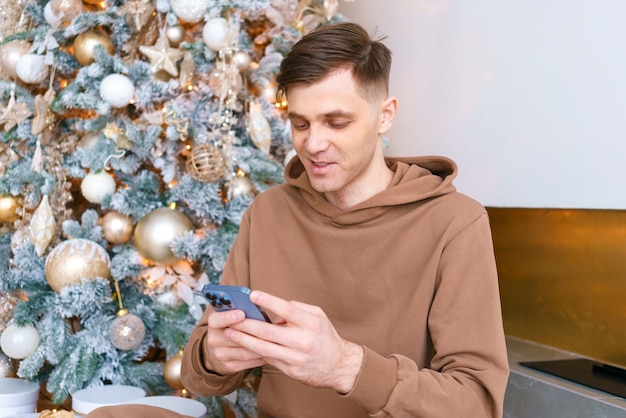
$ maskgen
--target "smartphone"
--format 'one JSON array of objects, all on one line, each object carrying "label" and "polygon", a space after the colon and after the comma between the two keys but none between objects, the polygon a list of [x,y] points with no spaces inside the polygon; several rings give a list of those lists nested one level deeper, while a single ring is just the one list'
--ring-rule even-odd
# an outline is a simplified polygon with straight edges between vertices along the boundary
[{"label": "smartphone", "polygon": [[224,311],[234,309],[241,309],[245,314],[246,318],[256,319],[262,321],[271,322],[269,318],[264,311],[250,300],[249,295],[251,291],[249,288],[240,286],[230,286],[214,284],[203,285],[202,292],[209,302],[215,311]]}]

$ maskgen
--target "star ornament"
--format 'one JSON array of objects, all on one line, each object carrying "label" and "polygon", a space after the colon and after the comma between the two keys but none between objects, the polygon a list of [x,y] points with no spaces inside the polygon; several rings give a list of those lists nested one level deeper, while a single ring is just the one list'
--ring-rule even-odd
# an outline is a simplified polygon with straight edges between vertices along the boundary
[{"label": "star ornament", "polygon": [[167,37],[162,32],[154,46],[140,46],[139,49],[150,61],[151,70],[155,73],[161,70],[163,70],[167,72],[174,77],[178,77],[178,70],[176,64],[183,56],[183,52],[178,49],[170,47]]}]

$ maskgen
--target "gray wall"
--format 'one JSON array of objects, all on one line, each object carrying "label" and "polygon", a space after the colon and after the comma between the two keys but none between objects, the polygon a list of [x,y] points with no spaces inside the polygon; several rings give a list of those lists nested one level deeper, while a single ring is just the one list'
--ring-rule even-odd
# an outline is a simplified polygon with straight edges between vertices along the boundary
[{"label": "gray wall", "polygon": [[456,187],[489,206],[518,207],[596,208],[626,209],[626,36],[626,2],[622,0],[472,0],[356,0],[352,2],[341,1],[339,11],[351,20],[363,24],[369,31],[389,37],[386,42],[394,53],[391,90],[400,100],[399,116],[389,136],[388,155],[445,155],[455,159],[461,168]]}]

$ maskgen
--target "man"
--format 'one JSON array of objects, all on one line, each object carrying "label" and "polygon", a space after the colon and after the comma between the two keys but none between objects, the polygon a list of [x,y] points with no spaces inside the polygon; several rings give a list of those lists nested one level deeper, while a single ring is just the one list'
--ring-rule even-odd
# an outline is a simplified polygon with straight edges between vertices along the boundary
[{"label": "man", "polygon": [[188,389],[203,396],[224,395],[236,389],[249,369],[263,367],[258,396],[259,417],[501,417],[508,368],[500,309],[498,286],[487,213],[481,205],[456,191],[451,182],[456,175],[456,165],[446,158],[384,159],[381,139],[391,126],[397,110],[397,99],[387,96],[391,54],[381,42],[375,41],[357,24],[341,23],[322,27],[303,37],[283,60],[277,80],[279,91],[286,97],[296,157],[285,167],[286,182],[257,196],[242,220],[239,234],[223,272],[222,283],[253,288],[251,299],[269,314],[273,323],[244,318],[243,311],[214,312],[209,308],[192,334],[184,355],[181,380]]}]

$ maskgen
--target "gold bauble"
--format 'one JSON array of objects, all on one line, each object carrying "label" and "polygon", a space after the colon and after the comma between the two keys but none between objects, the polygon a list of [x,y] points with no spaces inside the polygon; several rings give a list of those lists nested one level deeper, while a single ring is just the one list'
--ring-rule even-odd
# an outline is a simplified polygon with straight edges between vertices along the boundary
[{"label": "gold bauble", "polygon": [[235,64],[239,71],[243,72],[247,70],[249,67],[251,63],[251,59],[250,55],[246,52],[242,51],[237,51],[233,56],[232,60],[234,64]]},{"label": "gold bauble", "polygon": [[18,210],[20,207],[18,200],[18,197],[9,195],[0,195],[0,222],[12,222],[18,219],[20,215],[19,216]]},{"label": "gold bauble", "polygon": [[99,277],[106,279],[110,277],[110,259],[105,249],[98,244],[90,240],[79,238],[75,238],[63,242],[56,246],[48,255],[45,264],[45,273],[49,286],[58,293],[66,286],[81,283],[82,279],[91,279]]},{"label": "gold bauble", "polygon": [[229,184],[229,194],[230,198],[234,198],[238,197],[254,195],[255,191],[254,185],[248,175],[235,175]]},{"label": "gold bauble", "polygon": [[178,354],[170,358],[164,365],[163,371],[163,375],[164,379],[169,386],[175,389],[183,389],[184,387],[181,381],[181,370],[183,357],[183,353],[181,350]]},{"label": "gold bauble", "polygon": [[226,168],[226,160],[223,153],[217,146],[210,144],[200,144],[192,149],[186,164],[187,171],[195,180],[202,182],[213,182],[220,179],[223,175]]},{"label": "gold bauble", "polygon": [[79,15],[83,11],[82,4],[82,0],[50,0],[50,6],[53,13],[58,18],[63,22],[69,22]]},{"label": "gold bauble", "polygon": [[193,230],[194,227],[190,219],[181,212],[166,207],[154,210],[146,215],[137,223],[134,233],[134,242],[137,249],[141,256],[157,264],[164,265],[170,265],[175,263],[179,260],[169,247],[175,238],[184,234],[189,231]]},{"label": "gold bauble", "polygon": [[17,63],[21,57],[29,52],[31,45],[30,43],[24,40],[12,40],[1,47],[0,52],[0,67],[12,78],[17,78]]},{"label": "gold bauble", "polygon": [[84,32],[77,36],[74,41],[74,55],[79,63],[84,66],[87,66],[95,61],[94,52],[95,45],[102,45],[112,56],[115,52],[114,44],[109,36],[100,30],[90,30],[85,32]]},{"label": "gold bauble", "polygon": [[100,225],[102,228],[104,237],[110,244],[121,244],[129,241],[132,236],[134,226],[132,218],[115,211],[110,211],[100,219]]}]

